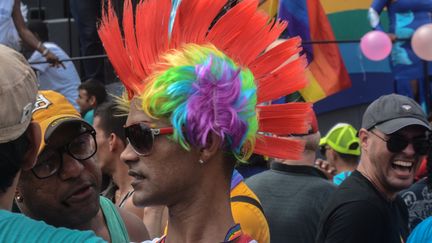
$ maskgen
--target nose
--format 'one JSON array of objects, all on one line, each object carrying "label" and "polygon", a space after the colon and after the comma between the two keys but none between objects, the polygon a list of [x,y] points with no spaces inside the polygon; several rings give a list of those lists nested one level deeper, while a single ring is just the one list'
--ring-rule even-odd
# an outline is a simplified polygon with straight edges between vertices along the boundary
[{"label": "nose", "polygon": [[410,144],[409,142],[407,146],[403,151],[403,153],[409,156],[413,156],[416,155],[416,152],[415,152],[413,144],[410,141]]},{"label": "nose", "polygon": [[79,177],[84,169],[84,165],[79,161],[75,159],[69,155],[65,153],[61,156],[63,156],[63,162],[62,167],[59,174],[61,179],[64,180]]},{"label": "nose", "polygon": [[129,142],[123,151],[120,156],[121,161],[125,163],[129,166],[131,165],[129,164],[139,161],[139,157],[133,150]]}]

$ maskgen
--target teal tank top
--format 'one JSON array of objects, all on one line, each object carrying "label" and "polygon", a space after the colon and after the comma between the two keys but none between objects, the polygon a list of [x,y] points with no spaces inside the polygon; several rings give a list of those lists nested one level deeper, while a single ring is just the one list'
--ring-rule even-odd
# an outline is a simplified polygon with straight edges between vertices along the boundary
[{"label": "teal tank top", "polygon": [[115,205],[108,199],[102,196],[100,196],[100,204],[109,232],[111,240],[112,243],[121,243],[130,242],[127,230],[123,221]]}]

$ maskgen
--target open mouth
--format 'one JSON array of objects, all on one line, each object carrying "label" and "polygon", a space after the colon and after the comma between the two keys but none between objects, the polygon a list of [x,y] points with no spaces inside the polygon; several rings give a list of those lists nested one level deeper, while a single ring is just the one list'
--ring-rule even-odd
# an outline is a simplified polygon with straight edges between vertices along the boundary
[{"label": "open mouth", "polygon": [[407,172],[411,172],[414,166],[414,164],[413,162],[399,161],[394,161],[391,165],[393,169],[395,169]]}]

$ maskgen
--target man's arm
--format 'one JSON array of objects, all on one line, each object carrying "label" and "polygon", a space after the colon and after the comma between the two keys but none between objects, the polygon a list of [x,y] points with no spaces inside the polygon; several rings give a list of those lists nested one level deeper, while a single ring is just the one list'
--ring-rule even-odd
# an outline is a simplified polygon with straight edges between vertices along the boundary
[{"label": "man's arm", "polygon": [[39,43],[41,43],[26,26],[24,19],[21,13],[20,6],[20,0],[15,0],[14,3],[12,14],[13,21],[19,35],[23,42],[27,43],[28,46],[44,55],[48,62],[57,67],[63,65],[59,60],[57,56],[56,56],[45,47]]}]

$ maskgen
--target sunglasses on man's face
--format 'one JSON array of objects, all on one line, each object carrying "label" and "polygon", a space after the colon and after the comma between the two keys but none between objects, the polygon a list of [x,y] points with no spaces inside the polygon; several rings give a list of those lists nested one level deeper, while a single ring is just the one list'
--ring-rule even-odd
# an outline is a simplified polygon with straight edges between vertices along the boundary
[{"label": "sunglasses on man's face", "polygon": [[141,122],[124,127],[125,135],[127,140],[131,145],[133,149],[138,155],[142,156],[146,156],[150,154],[152,150],[154,143],[155,136],[160,135],[165,135],[174,133],[173,127],[157,128],[152,128],[148,127],[145,123]]},{"label": "sunglasses on man's face", "polygon": [[387,139],[384,138],[375,133],[372,129],[370,132],[383,141],[386,142],[387,148],[390,152],[394,153],[398,153],[402,151],[411,143],[413,146],[415,153],[422,156],[427,154],[429,150],[430,146],[429,141],[426,137],[422,137],[411,139],[410,140],[401,135],[397,134],[395,134],[389,135]]}]

